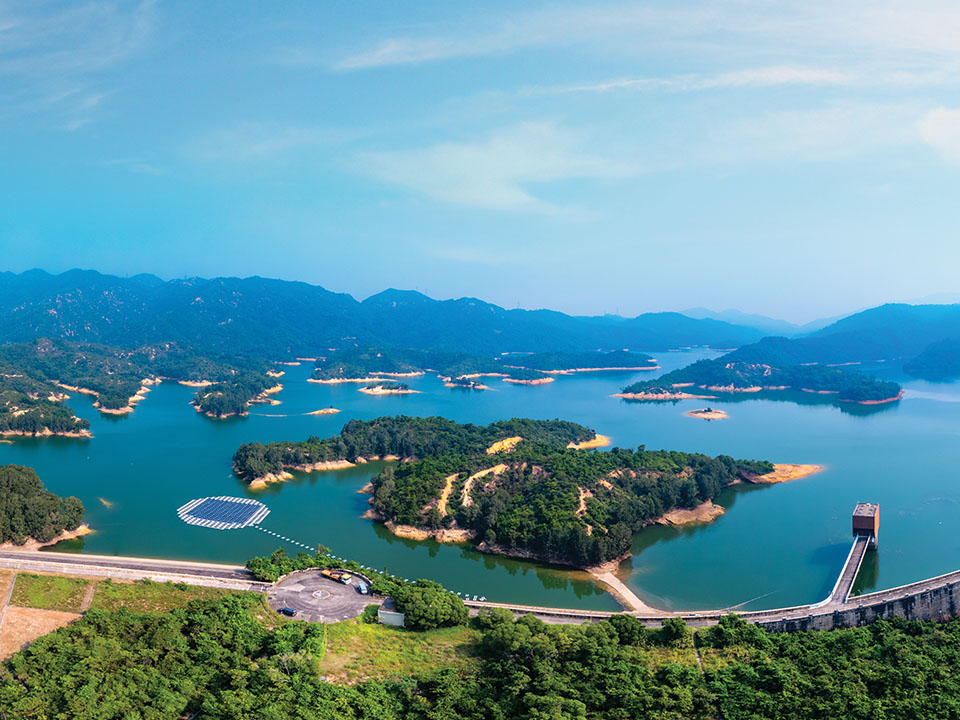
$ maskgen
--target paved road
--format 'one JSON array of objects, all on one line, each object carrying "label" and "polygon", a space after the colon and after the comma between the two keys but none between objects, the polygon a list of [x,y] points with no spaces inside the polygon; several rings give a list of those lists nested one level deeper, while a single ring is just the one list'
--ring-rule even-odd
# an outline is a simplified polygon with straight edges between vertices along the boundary
[{"label": "paved road", "polygon": [[186,582],[191,584],[263,592],[270,585],[255,580],[251,573],[240,566],[184,561],[33,551],[6,550],[0,552],[0,567],[27,571],[52,572],[121,579],[152,579],[160,581]]},{"label": "paved road", "polygon": [[380,604],[384,599],[359,594],[353,584],[345,585],[322,576],[319,570],[310,570],[291,574],[267,591],[267,599],[270,606],[275,610],[285,606],[298,611],[297,618],[313,622],[334,622],[351,619],[360,615],[369,604]]}]

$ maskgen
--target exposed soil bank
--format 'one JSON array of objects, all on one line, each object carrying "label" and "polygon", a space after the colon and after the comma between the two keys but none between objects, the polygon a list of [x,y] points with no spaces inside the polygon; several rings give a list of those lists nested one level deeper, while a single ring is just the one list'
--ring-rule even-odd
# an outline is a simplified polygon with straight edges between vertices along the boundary
[{"label": "exposed soil bank", "polygon": [[582,450],[593,449],[610,445],[611,440],[608,436],[597,434],[593,439],[577,443],[569,443],[566,447],[569,449],[575,449]]},{"label": "exposed soil bank", "polygon": [[94,532],[86,523],[80,525],[75,529],[70,531],[64,530],[57,537],[45,542],[41,542],[29,537],[23,545],[17,545],[11,542],[0,544],[0,550],[38,550],[39,548],[51,546],[63,541],[75,539]]}]

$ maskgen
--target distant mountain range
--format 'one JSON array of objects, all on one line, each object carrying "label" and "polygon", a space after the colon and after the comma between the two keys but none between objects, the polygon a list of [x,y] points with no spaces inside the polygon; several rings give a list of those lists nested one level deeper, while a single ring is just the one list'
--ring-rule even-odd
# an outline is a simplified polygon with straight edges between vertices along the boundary
[{"label": "distant mountain range", "polygon": [[318,355],[333,347],[386,345],[490,354],[512,351],[544,352],[613,349],[661,350],[689,346],[736,347],[760,339],[762,331],[712,319],[693,319],[677,313],[647,313],[634,318],[572,316],[548,310],[510,310],[473,298],[439,301],[413,291],[388,290],[361,301],[305,283],[258,278],[225,278],[164,281],[150,274],[124,278],[76,269],[56,276],[35,269],[21,274],[0,273],[0,342],[16,342],[52,337],[130,347],[159,342],[175,342],[201,350],[275,358],[290,355]]},{"label": "distant mountain range", "polygon": [[438,301],[417,292],[389,289],[362,301],[306,283],[260,278],[199,278],[166,281],[147,274],[124,278],[83,270],[72,270],[57,276],[36,269],[19,274],[0,272],[0,342],[22,342],[45,336],[131,348],[170,341],[201,352],[275,359],[292,355],[318,356],[333,348],[384,346],[438,350],[488,356],[506,352],[579,352],[599,350],[661,350],[698,346],[727,349],[748,346],[771,334],[791,337],[776,347],[797,363],[895,363],[932,378],[960,377],[960,305],[883,305],[832,321],[826,320],[802,326],[732,310],[717,313],[700,308],[683,313],[646,313],[633,318],[614,316],[573,316],[551,310],[510,310],[473,298]]}]

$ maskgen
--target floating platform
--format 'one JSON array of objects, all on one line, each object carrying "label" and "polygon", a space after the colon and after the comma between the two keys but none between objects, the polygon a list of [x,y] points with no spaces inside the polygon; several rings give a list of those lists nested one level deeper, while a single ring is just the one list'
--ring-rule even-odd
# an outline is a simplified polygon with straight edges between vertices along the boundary
[{"label": "floating platform", "polygon": [[269,514],[270,510],[262,503],[253,499],[224,496],[218,496],[192,500],[179,508],[176,513],[185,523],[219,530],[238,529],[258,524]]}]

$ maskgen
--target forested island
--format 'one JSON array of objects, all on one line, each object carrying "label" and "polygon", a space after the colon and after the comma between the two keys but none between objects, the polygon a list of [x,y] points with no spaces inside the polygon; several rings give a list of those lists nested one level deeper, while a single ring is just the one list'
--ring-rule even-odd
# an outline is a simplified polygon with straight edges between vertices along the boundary
[{"label": "forested island", "polygon": [[597,437],[592,429],[571,422],[515,419],[484,426],[463,425],[441,418],[414,418],[402,416],[349,422],[339,436],[297,443],[247,444],[238,449],[233,458],[235,473],[252,483],[281,478],[286,471],[337,468],[368,459],[402,459],[407,461],[386,467],[372,482],[372,514],[398,534],[421,538],[432,536],[442,540],[475,540],[487,551],[582,567],[595,566],[626,555],[634,532],[675,508],[693,508],[715,497],[723,488],[741,481],[751,482],[775,469],[771,463],[677,452],[617,449],[596,453],[571,447]]},{"label": "forested island", "polygon": [[77,530],[83,520],[84,508],[82,502],[74,496],[62,498],[45,489],[41,481],[33,469],[17,465],[2,465],[0,469],[0,545],[7,543],[22,545],[32,540],[41,544],[48,543],[64,533]]},{"label": "forested island", "polygon": [[613,370],[654,370],[660,368],[651,356],[641,353],[620,350],[609,352],[591,352],[575,353],[553,352],[522,354],[513,354],[503,357],[502,363],[506,366],[559,374],[582,372]]},{"label": "forested island", "polygon": [[326,356],[318,359],[310,381],[324,383],[358,382],[365,383],[391,378],[415,376],[433,372],[450,387],[473,389],[488,389],[484,384],[475,382],[478,378],[495,377],[509,383],[538,385],[554,381],[552,375],[605,370],[652,370],[658,367],[649,355],[629,351],[516,353],[494,356],[482,356],[458,352],[396,348],[374,347],[330,351]]},{"label": "forested island", "polygon": [[672,400],[693,397],[715,397],[719,393],[734,393],[790,390],[829,395],[840,402],[852,402],[864,404],[877,404],[899,400],[902,392],[899,384],[874,378],[852,370],[815,364],[799,364],[790,353],[792,346],[782,339],[772,338],[730,353],[719,358],[701,360],[652,380],[637,382],[625,387],[615,396],[633,400]]},{"label": "forested island", "polygon": [[95,344],[41,338],[31,342],[0,346],[0,431],[12,434],[89,436],[89,422],[78,418],[64,403],[73,392],[95,397],[94,407],[104,414],[129,414],[154,385],[165,379],[199,388],[193,401],[198,410],[214,418],[246,413],[251,403],[266,400],[264,393],[277,386],[276,380],[268,375],[270,363],[258,359],[208,357],[170,343],[127,349]]}]

